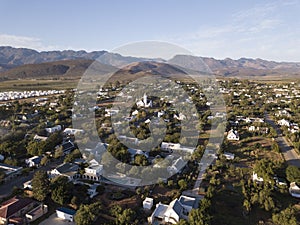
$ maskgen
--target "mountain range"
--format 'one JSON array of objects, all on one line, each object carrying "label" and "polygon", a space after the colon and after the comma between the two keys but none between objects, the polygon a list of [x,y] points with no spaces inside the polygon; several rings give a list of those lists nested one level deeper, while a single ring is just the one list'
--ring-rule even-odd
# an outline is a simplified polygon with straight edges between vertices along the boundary
[{"label": "mountain range", "polygon": [[[99,60],[101,63],[120,68],[126,65],[147,61],[153,61],[152,59],[141,58],[126,56],[105,51],[95,51],[91,52],[67,50],[61,51],[45,51],[39,52],[35,50],[22,48],[16,48],[4,46],[0,48],[0,79],[7,79],[46,78],[58,77],[62,76],[72,78],[79,78],[95,59]],[[281,62],[269,61],[261,59],[241,58],[237,60],[228,58],[221,60],[212,58],[186,55],[175,55],[171,60],[155,59],[154,61],[158,61],[167,64],[174,64],[192,71],[208,71],[212,72],[218,76],[233,77],[260,76],[276,76],[287,77],[300,75],[300,63],[292,62]],[[133,65],[137,68],[136,64]]]}]

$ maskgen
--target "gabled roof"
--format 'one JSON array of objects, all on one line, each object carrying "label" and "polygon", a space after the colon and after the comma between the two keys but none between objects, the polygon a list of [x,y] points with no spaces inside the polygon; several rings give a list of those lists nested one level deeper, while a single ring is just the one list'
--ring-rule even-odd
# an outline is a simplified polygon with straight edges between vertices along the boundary
[{"label": "gabled roof", "polygon": [[168,209],[168,205],[162,204],[160,203],[156,205],[156,208],[153,213],[153,216],[157,218],[163,219],[165,216],[165,214]]},{"label": "gabled roof", "polygon": [[181,156],[180,158],[179,158],[174,162],[172,166],[176,168],[178,170],[182,169],[186,164],[186,163],[182,158]]},{"label": "gabled roof", "polygon": [[179,216],[180,216],[183,209],[183,207],[178,200],[179,199],[176,199],[172,201],[169,206],[168,209],[170,209],[174,210],[175,213]]},{"label": "gabled roof", "polygon": [[5,219],[9,218],[21,210],[26,207],[30,204],[34,202],[35,201],[29,198],[21,198],[16,196],[1,204],[0,211],[0,217]]},{"label": "gabled roof", "polygon": [[28,159],[28,161],[30,161],[36,164],[40,164],[41,160],[42,160],[42,156],[35,156],[33,157]]},{"label": "gabled roof", "polygon": [[63,150],[63,151],[67,151],[74,148],[74,144],[70,141],[67,141],[69,142],[66,142],[62,144]]},{"label": "gabled roof", "polygon": [[63,164],[62,164],[56,168],[57,171],[62,174],[70,172],[74,172],[78,171],[79,166],[75,164],[69,163],[65,163]]},{"label": "gabled roof", "polygon": [[187,196],[181,195],[179,199],[179,202],[184,206],[188,206],[193,208],[197,208],[198,202],[199,201],[195,198]]}]

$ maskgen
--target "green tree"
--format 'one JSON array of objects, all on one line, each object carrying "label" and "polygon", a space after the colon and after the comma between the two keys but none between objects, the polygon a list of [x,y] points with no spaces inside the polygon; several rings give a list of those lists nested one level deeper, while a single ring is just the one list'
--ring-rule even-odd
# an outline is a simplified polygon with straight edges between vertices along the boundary
[{"label": "green tree", "polygon": [[58,159],[59,158],[63,156],[64,155],[63,148],[61,145],[60,147],[58,147],[55,151],[54,158]]},{"label": "green tree", "polygon": [[182,179],[178,181],[178,185],[179,185],[181,191],[185,190],[186,188],[187,190],[187,184],[186,180]]},{"label": "green tree", "polygon": [[147,160],[146,156],[142,155],[136,155],[134,159],[135,164],[139,166],[146,166],[148,164],[148,160]]},{"label": "green tree", "polygon": [[251,211],[251,202],[247,199],[245,199],[243,203],[243,206],[248,213]]},{"label": "green tree", "polygon": [[274,168],[275,166],[273,162],[266,159],[262,159],[262,160],[257,161],[254,167],[254,171],[256,172],[258,176],[263,178],[265,180],[263,181],[268,181],[272,182],[273,180],[274,172]]},{"label": "green tree", "polygon": [[116,213],[113,215],[117,218],[116,219],[115,221],[116,225],[130,225],[135,224],[132,222],[134,222],[133,220],[135,219],[135,215],[136,215],[134,211],[132,209],[128,208],[127,209],[119,211],[118,212],[120,213]]},{"label": "green tree", "polygon": [[272,150],[279,153],[280,151],[279,145],[275,142],[272,144]]},{"label": "green tree", "polygon": [[91,225],[96,220],[99,213],[101,209],[102,208],[100,203],[99,202],[88,205],[81,205],[75,216],[75,221],[77,225]]},{"label": "green tree", "polygon": [[73,183],[68,180],[68,178],[61,176],[59,177],[57,177],[52,183],[52,192],[51,197],[53,201],[61,205],[63,205],[69,202],[70,201],[70,197],[74,186],[73,187]]},{"label": "green tree", "polygon": [[81,158],[81,156],[82,156],[80,151],[79,149],[75,149],[74,151],[69,154],[65,157],[64,162],[72,162],[76,159]]},{"label": "green tree", "polygon": [[17,159],[14,159],[10,157],[8,159],[7,157],[4,161],[4,163],[9,165],[16,166],[18,165],[18,163]]},{"label": "green tree", "polygon": [[273,214],[272,218],[273,222],[277,225],[296,225],[298,224],[297,219],[295,215],[295,210],[291,207],[288,208],[282,211],[277,214]]},{"label": "green tree", "polygon": [[46,145],[45,141],[38,142],[36,141],[33,141],[29,142],[26,148],[29,155],[35,156],[39,155],[38,156],[42,155],[45,151],[45,145]]},{"label": "green tree", "polygon": [[212,217],[210,216],[209,211],[209,210],[211,206],[211,201],[206,198],[205,198],[201,200],[201,201],[198,209],[192,209],[188,217],[190,225],[209,225]]},{"label": "green tree", "polygon": [[47,164],[49,160],[47,156],[45,156],[41,159],[41,163],[39,163],[43,166],[47,165]]},{"label": "green tree", "polygon": [[33,194],[34,198],[38,200],[39,201],[44,201],[49,192],[50,186],[50,184],[47,173],[44,171],[37,171],[34,176],[32,180],[32,186]]},{"label": "green tree", "polygon": [[180,219],[180,221],[175,225],[189,225],[189,224],[186,220],[182,219]]},{"label": "green tree", "polygon": [[289,182],[295,182],[300,184],[300,169],[298,167],[294,166],[291,166],[291,165],[287,167],[286,171],[286,175]]}]

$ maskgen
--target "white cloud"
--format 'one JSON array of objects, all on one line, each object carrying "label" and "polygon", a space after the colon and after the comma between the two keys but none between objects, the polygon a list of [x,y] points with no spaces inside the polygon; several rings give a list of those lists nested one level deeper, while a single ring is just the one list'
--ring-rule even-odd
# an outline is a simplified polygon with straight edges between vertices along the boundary
[{"label": "white cloud", "polygon": [[21,36],[12,35],[6,34],[0,34],[0,46],[10,46],[20,48],[27,48],[34,49],[39,51],[46,50],[53,50],[58,48],[55,46],[48,46],[44,45],[41,39],[33,37]]},{"label": "white cloud", "polygon": [[219,58],[223,58],[230,57],[235,59],[243,57],[262,58],[270,60],[285,61],[300,61],[300,45],[296,45],[299,43],[300,29],[295,26],[290,24],[281,12],[284,6],[287,13],[290,7],[295,7],[295,0],[287,2],[280,0],[270,3],[257,5],[252,8],[240,11],[234,14],[230,21],[223,21],[223,25],[207,26],[202,26],[196,31],[191,33],[183,34],[177,37],[163,37],[162,40],[171,41],[187,48],[197,55],[208,56]]}]

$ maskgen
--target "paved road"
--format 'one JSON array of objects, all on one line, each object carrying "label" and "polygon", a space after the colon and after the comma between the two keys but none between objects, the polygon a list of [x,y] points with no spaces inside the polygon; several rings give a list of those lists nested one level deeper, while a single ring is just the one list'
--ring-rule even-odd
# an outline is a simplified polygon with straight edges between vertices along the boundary
[{"label": "paved road", "polygon": [[12,194],[13,189],[14,187],[23,188],[23,184],[33,178],[34,173],[40,170],[47,171],[52,169],[62,163],[63,159],[59,159],[61,160],[56,160],[52,162],[48,163],[48,165],[37,169],[34,171],[30,172],[28,176],[21,176],[17,177],[13,180],[8,181],[8,182],[1,185],[0,186],[0,200]]},{"label": "paved road", "polygon": [[199,189],[202,182],[205,177],[205,174],[208,167],[213,163],[215,159],[213,155],[207,151],[206,150],[199,164],[199,173],[196,181],[194,186],[192,190],[186,190],[183,194],[193,197],[203,198],[203,196],[201,195],[199,195]]},{"label": "paved road", "polygon": [[277,131],[278,137],[275,139],[278,144],[281,151],[286,161],[289,165],[293,165],[298,167],[299,169],[300,167],[300,157],[298,153],[291,147],[290,147],[288,142],[286,138],[282,136],[282,133],[280,129],[272,119],[269,114],[265,113],[266,122],[268,123]]}]

